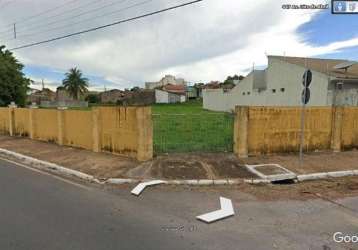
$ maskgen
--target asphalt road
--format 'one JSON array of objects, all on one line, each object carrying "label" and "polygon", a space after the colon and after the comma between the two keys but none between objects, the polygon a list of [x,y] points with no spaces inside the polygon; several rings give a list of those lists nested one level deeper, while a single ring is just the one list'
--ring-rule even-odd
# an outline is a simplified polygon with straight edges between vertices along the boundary
[{"label": "asphalt road", "polygon": [[253,201],[239,202],[246,195],[239,192],[225,191],[225,195],[233,200],[237,216],[210,225],[197,221],[195,216],[218,208],[220,192],[210,192],[177,188],[159,187],[147,190],[138,198],[129,194],[131,187],[124,187],[105,190],[94,185],[77,183],[27,169],[0,159],[0,250],[51,250],[55,249],[72,250],[86,250],[161,249],[231,249],[358,249],[358,244],[339,244],[332,241],[333,233],[338,231],[358,235],[358,198],[343,199],[337,204],[323,200],[266,202]]}]

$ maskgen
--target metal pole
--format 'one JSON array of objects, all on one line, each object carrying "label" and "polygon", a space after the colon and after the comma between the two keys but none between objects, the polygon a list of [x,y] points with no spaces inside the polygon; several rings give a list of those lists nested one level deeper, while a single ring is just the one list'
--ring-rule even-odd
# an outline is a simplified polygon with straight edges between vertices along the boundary
[{"label": "metal pole", "polygon": [[305,120],[305,119],[306,99],[307,81],[308,74],[307,69],[307,59],[305,59],[305,65],[306,71],[304,83],[303,99],[303,103],[301,113],[301,129],[300,144],[299,163],[299,167],[301,167],[303,163],[303,154],[304,138]]},{"label": "metal pole", "polygon": [[[304,101],[303,103],[301,113],[301,128],[300,145],[299,163],[300,168],[302,166],[303,160],[303,152],[304,138],[305,120],[305,111],[306,105]],[[305,87],[306,85],[307,83],[307,75],[306,73],[305,79]],[[304,91],[304,99],[305,101],[306,91],[306,87],[305,88]]]}]

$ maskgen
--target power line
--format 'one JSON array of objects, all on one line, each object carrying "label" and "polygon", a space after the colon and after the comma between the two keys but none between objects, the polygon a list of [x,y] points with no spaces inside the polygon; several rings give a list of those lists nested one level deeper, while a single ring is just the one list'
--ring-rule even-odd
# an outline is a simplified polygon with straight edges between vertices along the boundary
[{"label": "power line", "polygon": [[85,30],[61,36],[38,42],[27,44],[13,48],[9,49],[11,51],[17,50],[25,48],[31,47],[42,44],[48,43],[59,40],[82,34],[91,32],[109,27],[136,20],[155,15],[172,10],[204,1],[205,0],[194,0],[196,1],[192,1],[178,5],[177,5],[163,9],[145,14],[126,19],[115,22],[108,24]]},{"label": "power line", "polygon": [[[20,35],[19,38],[22,38],[29,37],[49,32],[52,32],[56,30],[60,30],[65,28],[72,27],[75,25],[83,23],[90,21],[92,21],[96,19],[108,16],[127,10],[138,6],[143,5],[152,1],[154,0],[147,0],[142,2],[141,2],[113,11],[109,12],[99,15],[92,17],[76,22],[74,22],[64,25],[53,28],[42,30],[43,31],[33,33]],[[15,39],[11,39],[9,40],[13,40]]]},{"label": "power line", "polygon": [[[87,11],[81,12],[73,16],[68,17],[57,20],[47,23],[43,23],[40,25],[35,26],[31,28],[25,27],[27,32],[28,31],[29,31],[37,29],[45,26],[49,26],[60,22],[66,21],[80,17],[106,8],[112,6],[116,5],[121,4],[124,2],[128,1],[130,0],[124,0],[120,1],[116,1],[109,4],[92,9],[91,9]],[[86,7],[94,3],[98,3],[98,0],[96,0],[86,5]],[[84,7],[82,6],[78,6],[80,7],[70,10],[71,13],[74,10]],[[70,13],[68,12],[66,13],[61,13],[60,15],[54,16],[57,17],[66,14]],[[51,19],[55,17],[53,16],[52,16]],[[34,25],[30,25],[30,27],[32,26]]]},{"label": "power line", "polygon": [[[20,29],[26,29],[26,31],[31,30],[32,30],[39,27],[46,26],[59,22],[66,20],[68,18],[63,18],[59,20],[51,21],[53,22],[47,23],[45,22],[47,19],[50,20],[54,19],[58,17],[66,15],[76,11],[80,9],[80,10],[92,5],[99,3],[104,0],[95,0],[85,4],[82,4],[76,7],[69,10],[66,10],[52,16],[46,17],[39,20],[35,20],[28,22],[26,22],[25,26],[21,26]],[[0,33],[1,35],[1,31]]]},{"label": "power line", "polygon": [[[3,25],[4,27],[8,26],[12,26],[14,22],[15,23],[21,23],[32,19],[37,18],[40,16],[42,16],[57,10],[67,5],[72,4],[80,0],[72,0],[63,4],[52,7],[34,15],[29,16],[18,20],[13,21],[11,24]],[[15,1],[17,0],[13,0]]]}]

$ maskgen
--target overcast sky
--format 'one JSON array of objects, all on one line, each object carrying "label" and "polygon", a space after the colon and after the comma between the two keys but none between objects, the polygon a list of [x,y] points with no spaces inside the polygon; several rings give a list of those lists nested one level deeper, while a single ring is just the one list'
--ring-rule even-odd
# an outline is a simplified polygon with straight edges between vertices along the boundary
[{"label": "overcast sky", "polygon": [[[264,67],[267,62],[266,54],[294,56],[309,56],[316,57],[358,59],[358,15],[331,15],[329,10],[320,11],[306,10],[282,10],[281,5],[288,3],[324,3],[328,1],[274,0],[243,1],[239,0],[205,0],[199,3],[169,12],[51,43],[15,51],[14,53],[26,67],[25,71],[28,76],[37,81],[44,79],[47,86],[52,88],[60,83],[66,70],[72,67],[79,67],[90,80],[91,89],[116,88],[122,89],[134,86],[144,86],[144,81],[157,81],[165,74],[172,74],[192,82],[207,82],[213,80],[224,80],[228,75],[239,74],[247,74],[253,67]],[[105,24],[189,1],[188,0],[92,0],[0,0],[0,42],[10,48]],[[16,21],[17,39],[13,39],[12,24]]]}]

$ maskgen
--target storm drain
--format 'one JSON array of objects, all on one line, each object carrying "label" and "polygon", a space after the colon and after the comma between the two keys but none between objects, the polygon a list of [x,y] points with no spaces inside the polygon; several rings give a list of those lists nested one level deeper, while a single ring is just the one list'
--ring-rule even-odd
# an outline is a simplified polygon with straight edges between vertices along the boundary
[{"label": "storm drain", "polygon": [[268,180],[276,184],[289,184],[293,183],[297,176],[295,173],[285,168],[278,164],[260,164],[258,165],[246,165],[246,167],[251,173],[255,174],[261,178],[265,180]]}]

